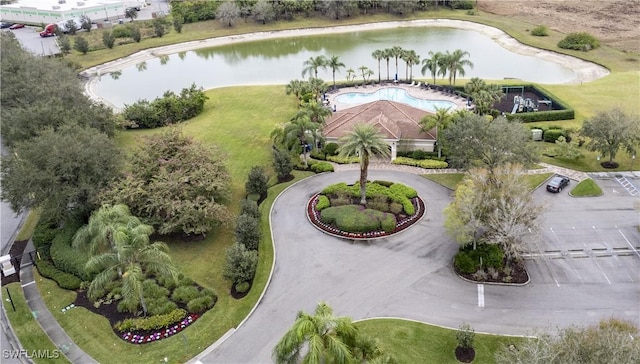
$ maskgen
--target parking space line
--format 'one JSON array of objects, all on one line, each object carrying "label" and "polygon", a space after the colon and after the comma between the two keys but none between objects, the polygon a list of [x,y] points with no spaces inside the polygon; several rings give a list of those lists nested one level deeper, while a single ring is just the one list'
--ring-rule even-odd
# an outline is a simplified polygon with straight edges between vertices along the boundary
[{"label": "parking space line", "polygon": [[484,307],[485,303],[484,298],[484,285],[482,284],[478,284],[478,307]]},{"label": "parking space line", "polygon": [[617,230],[627,243],[635,254],[636,254],[636,256],[640,257],[640,253],[638,251],[631,243],[624,234],[617,226],[618,225],[614,225]]},{"label": "parking space line", "polygon": [[[540,254],[543,255],[543,259],[554,281],[559,288],[560,286],[560,285],[553,271],[548,259],[545,255],[544,256],[540,250]],[[552,228],[553,227],[549,227],[550,230],[557,242],[559,242],[559,240]]]},{"label": "parking space line", "polygon": [[[611,284],[611,282],[605,273],[598,261],[594,256],[591,251],[590,249],[589,252],[593,261],[594,261],[600,271],[609,284]],[[601,236],[598,230],[595,226],[592,226],[598,238],[601,238]],[[607,246],[606,241],[603,240],[604,245]]]}]

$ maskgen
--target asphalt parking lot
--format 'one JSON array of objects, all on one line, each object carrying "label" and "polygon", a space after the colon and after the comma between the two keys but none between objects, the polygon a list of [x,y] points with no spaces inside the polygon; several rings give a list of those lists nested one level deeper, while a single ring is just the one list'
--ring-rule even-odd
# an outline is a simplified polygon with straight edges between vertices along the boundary
[{"label": "asphalt parking lot", "polygon": [[48,37],[44,38],[39,36],[40,29],[28,26],[23,28],[14,30],[4,29],[1,31],[12,32],[25,49],[36,55],[45,56],[54,55],[61,52],[56,42],[56,37]]}]

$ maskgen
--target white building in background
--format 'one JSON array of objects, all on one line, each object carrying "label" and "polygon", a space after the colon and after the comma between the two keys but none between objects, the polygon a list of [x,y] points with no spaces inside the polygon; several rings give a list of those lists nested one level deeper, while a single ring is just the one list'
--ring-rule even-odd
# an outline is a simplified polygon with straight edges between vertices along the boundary
[{"label": "white building in background", "polygon": [[124,18],[125,9],[129,7],[145,7],[145,2],[141,0],[26,0],[19,0],[11,4],[0,5],[0,19],[4,22],[20,23],[37,25],[62,22],[71,19],[78,18],[83,15],[88,16],[93,22],[110,19]]}]

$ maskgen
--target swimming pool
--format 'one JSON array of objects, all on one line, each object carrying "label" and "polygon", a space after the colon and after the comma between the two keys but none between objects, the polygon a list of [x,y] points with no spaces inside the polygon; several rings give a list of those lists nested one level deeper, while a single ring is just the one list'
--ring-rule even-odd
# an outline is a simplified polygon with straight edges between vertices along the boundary
[{"label": "swimming pool", "polygon": [[457,107],[455,103],[449,101],[420,99],[414,97],[408,94],[407,91],[401,88],[393,87],[385,87],[387,88],[382,88],[372,93],[350,92],[339,95],[335,99],[335,103],[345,104],[347,105],[354,106],[380,100],[384,100],[393,101],[406,104],[411,106],[417,108],[432,112],[436,112],[436,108],[449,108],[454,111]]}]

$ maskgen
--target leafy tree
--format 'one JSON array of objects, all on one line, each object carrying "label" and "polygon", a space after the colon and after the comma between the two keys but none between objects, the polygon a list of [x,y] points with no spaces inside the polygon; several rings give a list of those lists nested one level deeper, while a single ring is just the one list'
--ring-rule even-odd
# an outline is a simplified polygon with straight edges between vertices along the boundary
[{"label": "leafy tree", "polygon": [[135,8],[131,7],[125,9],[125,18],[127,18],[132,19],[129,21],[133,22],[138,16],[138,12]]},{"label": "leafy tree", "polygon": [[103,43],[107,48],[111,49],[114,47],[115,41],[115,37],[114,37],[112,32],[108,31],[104,31],[103,34]]},{"label": "leafy tree", "polygon": [[[141,41],[142,37],[139,27],[135,26],[130,26],[131,32],[131,37],[134,41],[138,43]],[[164,33],[164,29],[162,25],[162,22],[155,22],[154,20],[154,28],[157,36],[161,37]],[[157,34],[161,33],[161,35]]]},{"label": "leafy tree", "polygon": [[127,311],[134,313],[141,307],[145,315],[147,314],[147,306],[144,299],[142,283],[147,276],[152,275],[159,277],[164,277],[177,281],[177,274],[168,252],[168,247],[165,243],[159,242],[150,243],[149,237],[153,232],[153,227],[142,224],[137,226],[121,225],[117,228],[115,233],[118,237],[118,241],[112,250],[90,258],[86,266],[87,270],[93,272],[99,272],[88,287],[88,297],[95,300],[105,294],[106,287],[113,281],[122,281],[122,304]]},{"label": "leafy tree", "polygon": [[372,124],[356,124],[350,132],[341,138],[340,155],[350,157],[348,156],[357,155],[360,157],[360,195],[361,197],[360,204],[366,205],[366,186],[368,171],[370,157],[376,155],[387,156],[390,154],[388,145],[383,141],[383,136],[379,134]]},{"label": "leafy tree", "polygon": [[60,49],[63,54],[64,55],[69,54],[72,48],[70,40],[68,36],[62,35],[64,36],[60,36],[57,38]]},{"label": "leafy tree", "polygon": [[557,138],[555,142],[557,152],[559,156],[570,160],[574,160],[583,159],[584,155],[581,151],[579,147],[578,143],[572,140],[568,143],[567,139],[562,135]]},{"label": "leafy tree", "polygon": [[354,342],[358,334],[357,329],[349,317],[335,317],[331,308],[325,303],[318,303],[313,315],[308,314],[302,311],[298,312],[296,320],[290,330],[286,332],[273,351],[273,358],[276,363],[292,363],[299,362],[303,349],[307,348],[307,352],[302,357],[302,362],[309,363],[350,363],[354,361],[349,344]]},{"label": "leafy tree", "polygon": [[223,161],[223,155],[214,146],[205,146],[184,135],[178,128],[170,128],[162,133],[145,137],[140,146],[130,158],[130,167],[125,177],[113,182],[101,195],[102,203],[113,204],[124,204],[130,207],[133,214],[140,217],[145,223],[157,226],[159,234],[165,234],[181,232],[185,234],[206,234],[217,226],[230,222],[230,214],[224,203],[230,198],[230,177]]},{"label": "leafy tree", "polygon": [[313,78],[318,78],[318,67],[326,70],[328,61],[326,57],[322,55],[314,57],[311,57],[303,63],[302,77],[305,77],[308,73],[311,77],[313,71]]},{"label": "leafy tree", "polygon": [[468,67],[473,68],[473,63],[469,60],[463,58],[470,56],[469,52],[458,49],[451,53],[447,52],[444,56],[443,62],[446,66],[449,73],[449,85],[454,84],[455,86],[456,77],[459,73],[460,76],[465,76],[465,68]]},{"label": "leafy tree", "polygon": [[543,332],[517,346],[516,350],[505,346],[496,352],[496,360],[497,364],[518,363],[547,364],[589,364],[612,363],[640,363],[640,340],[638,340],[638,328],[634,323],[615,318],[603,319],[596,325],[580,327],[575,326],[554,330],[557,332]]},{"label": "leafy tree", "polygon": [[529,142],[531,138],[531,132],[518,121],[509,121],[501,116],[489,122],[485,117],[474,114],[469,114],[453,122],[443,131],[443,140],[450,165],[454,168],[467,169],[471,166],[482,166],[490,170],[507,163],[518,163],[527,165],[536,160],[536,156],[533,147]]},{"label": "leafy tree", "polygon": [[268,179],[264,172],[263,168],[259,166],[253,166],[250,171],[248,175],[248,179],[245,185],[245,190],[248,195],[253,194],[257,194],[262,197],[266,196],[268,188]]},{"label": "leafy tree", "polygon": [[291,160],[291,156],[289,152],[278,148],[274,146],[273,150],[273,165],[277,175],[279,181],[284,181],[287,177],[291,175],[291,171],[293,170],[293,164]]},{"label": "leafy tree", "polygon": [[436,107],[436,113],[427,115],[420,120],[420,125],[423,131],[427,132],[431,130],[432,128],[436,127],[436,141],[438,154],[438,158],[441,158],[442,145],[440,133],[453,121],[453,117],[451,113],[449,108],[442,108]]},{"label": "leafy tree", "polygon": [[238,218],[236,224],[235,236],[238,243],[244,245],[247,249],[252,250],[258,250],[259,245],[261,238],[261,231],[259,221],[259,219],[253,216],[246,214],[241,214]]},{"label": "leafy tree", "polygon": [[216,18],[220,20],[223,25],[225,24],[230,27],[237,22],[240,16],[240,10],[238,6],[235,2],[231,1],[223,1],[218,7],[216,11]]},{"label": "leafy tree", "polygon": [[80,36],[79,36],[75,39],[74,44],[74,49],[82,53],[83,54],[87,54],[90,49],[89,43],[88,42],[84,37]]},{"label": "leafy tree", "polygon": [[334,90],[336,87],[335,75],[338,70],[345,67],[344,63],[340,61],[339,57],[335,55],[328,59],[327,58],[326,66],[332,70],[333,84]]},{"label": "leafy tree", "polygon": [[322,9],[324,13],[331,18],[338,20],[342,17],[347,16],[354,11],[356,5],[353,1],[335,0],[323,0],[322,3]]},{"label": "leafy tree", "polygon": [[253,217],[258,219],[262,216],[260,212],[259,207],[256,201],[249,199],[243,199],[241,203],[241,208],[240,215],[245,214]]},{"label": "leafy tree", "polygon": [[48,216],[60,222],[72,216],[87,218],[95,206],[95,197],[119,171],[121,159],[119,152],[112,140],[95,129],[71,124],[65,124],[57,130],[48,127],[30,140],[21,141],[15,144],[12,154],[2,158],[0,169],[2,178],[2,189],[0,193],[2,200],[9,202],[14,211],[18,212],[41,207],[43,216]]},{"label": "leafy tree", "polygon": [[458,346],[464,349],[473,349],[474,345],[475,332],[468,323],[463,323],[459,328],[456,333],[456,338],[458,342]]},{"label": "leafy tree", "polygon": [[183,16],[179,15],[174,15],[173,18],[173,25],[174,29],[177,33],[181,33],[183,28],[184,20]]},{"label": "leafy tree", "polygon": [[378,82],[381,82],[381,70],[380,64],[382,59],[384,59],[384,50],[379,49],[372,51],[372,56],[378,63],[378,72],[379,78]]},{"label": "leafy tree", "polygon": [[485,81],[479,78],[472,78],[465,86],[465,92],[471,96],[475,105],[477,112],[482,115],[488,114],[491,110],[494,104],[500,100],[504,95],[501,87],[496,84],[486,84]]},{"label": "leafy tree", "polygon": [[445,55],[440,52],[434,53],[431,50],[429,53],[430,58],[425,58],[422,62],[423,66],[421,70],[422,75],[425,75],[428,70],[433,79],[433,83],[436,84],[436,75],[442,75],[443,78],[446,74],[446,68],[444,62]]},{"label": "leafy tree", "polygon": [[[164,17],[158,17],[154,19],[153,18],[152,22],[154,29],[154,33],[156,37],[161,37],[163,36],[167,33],[169,24],[168,20]],[[138,40],[135,41],[138,42]]]},{"label": "leafy tree", "polygon": [[471,243],[476,248],[479,237],[479,233],[484,221],[486,213],[483,201],[485,197],[484,189],[479,191],[475,190],[476,184],[471,178],[466,178],[458,184],[455,191],[454,200],[447,206],[443,212],[445,217],[445,227],[449,235],[459,244],[464,245]]},{"label": "leafy tree", "polygon": [[71,19],[70,19],[64,23],[64,25],[68,34],[73,35],[75,35],[78,30],[79,30],[75,20]]},{"label": "leafy tree", "polygon": [[251,281],[254,278],[256,270],[258,258],[258,252],[255,250],[250,250],[246,248],[244,244],[236,243],[226,250],[226,264],[224,268],[223,275],[225,279],[229,280],[234,284]]},{"label": "leafy tree", "polygon": [[91,255],[95,255],[99,253],[105,253],[115,249],[116,245],[127,243],[123,240],[128,237],[124,234],[120,234],[120,229],[125,228],[134,228],[143,224],[139,218],[132,215],[126,205],[103,205],[99,209],[94,211],[89,219],[88,224],[80,228],[73,237],[73,247],[88,251]]},{"label": "leafy tree", "polygon": [[265,24],[271,21],[275,18],[275,13],[273,8],[272,3],[266,0],[258,0],[253,8],[253,16],[256,21]]},{"label": "leafy tree", "polygon": [[624,148],[630,155],[635,155],[637,146],[640,141],[640,121],[637,115],[628,115],[619,108],[614,108],[610,110],[597,113],[595,116],[584,121],[580,134],[590,139],[587,144],[588,149],[601,153],[603,157],[609,157],[608,165],[614,166],[614,160],[620,148]]},{"label": "leafy tree", "polygon": [[91,20],[88,16],[84,15],[81,15],[80,17],[80,21],[81,25],[80,28],[89,32],[91,31],[93,25]]}]

